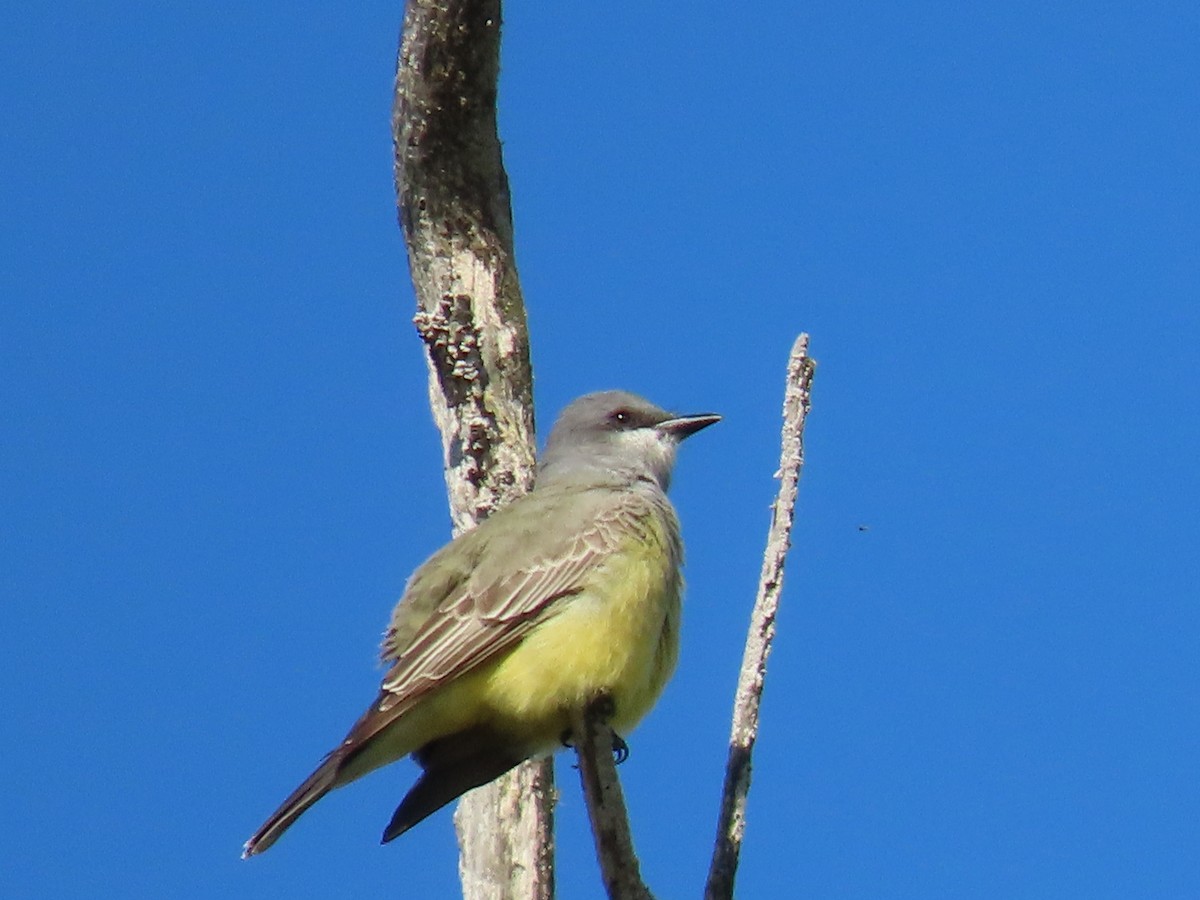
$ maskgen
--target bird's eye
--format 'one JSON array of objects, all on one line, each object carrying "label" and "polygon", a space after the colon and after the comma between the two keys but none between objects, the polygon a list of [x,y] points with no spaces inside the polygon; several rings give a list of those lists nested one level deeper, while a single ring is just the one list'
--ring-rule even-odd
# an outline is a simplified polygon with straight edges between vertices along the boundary
[{"label": "bird's eye", "polygon": [[610,414],[609,419],[613,424],[621,426],[627,426],[632,420],[632,415],[627,409],[619,409]]}]

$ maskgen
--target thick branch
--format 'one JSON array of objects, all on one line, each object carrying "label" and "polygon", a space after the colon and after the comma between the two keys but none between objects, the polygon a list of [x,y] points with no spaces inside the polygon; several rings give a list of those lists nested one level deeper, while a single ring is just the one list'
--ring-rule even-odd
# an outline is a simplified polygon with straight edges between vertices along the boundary
[{"label": "thick branch", "polygon": [[604,702],[596,702],[575,717],[572,729],[580,776],[603,880],[610,900],[653,900],[652,895],[641,879],[640,868],[633,845],[628,816],[613,757],[615,735],[605,720]]},{"label": "thick branch", "polygon": [[397,74],[393,123],[396,189],[418,307],[415,323],[429,355],[431,404],[442,436],[455,531],[465,530],[501,503],[530,489],[534,456],[531,372],[527,328],[514,257],[509,193],[496,126],[495,104],[499,61],[500,0],[410,0],[407,6]]},{"label": "thick branch", "polygon": [[816,362],[808,357],[808,334],[801,334],[794,344],[789,361],[784,403],[779,492],[774,507],[755,605],[753,609],[735,699],[731,737],[714,851],[705,892],[706,900],[727,900],[733,896],[733,887],[745,826],[745,811],[751,776],[751,756],[758,731],[759,715],[767,662],[775,632],[775,619],[783,583],[784,565],[790,543],[799,479],[803,465],[803,434]]},{"label": "thick branch", "polygon": [[[397,70],[393,123],[396,192],[418,306],[414,321],[428,353],[431,407],[442,438],[445,475],[455,533],[468,529],[499,506],[530,489],[534,463],[532,381],[526,320],[514,259],[509,193],[496,126],[495,104],[499,63],[500,0],[408,0]],[[552,765],[546,761],[525,764],[508,776],[465,796],[456,815],[461,850],[460,869],[465,897],[548,900],[553,896]]]}]

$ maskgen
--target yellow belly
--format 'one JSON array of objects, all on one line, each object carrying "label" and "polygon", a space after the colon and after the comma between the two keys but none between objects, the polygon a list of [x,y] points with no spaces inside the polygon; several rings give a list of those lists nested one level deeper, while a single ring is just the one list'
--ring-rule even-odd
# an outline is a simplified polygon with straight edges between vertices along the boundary
[{"label": "yellow belly", "polygon": [[677,662],[682,584],[677,546],[661,520],[644,521],[644,529],[589,577],[581,592],[557,601],[558,608],[508,652],[436,689],[397,719],[338,775],[342,784],[442,737],[484,724],[511,738],[512,749],[530,756],[558,748],[574,714],[601,695],[610,696],[616,709],[610,723],[618,734],[625,735],[644,717],[661,693]]},{"label": "yellow belly", "polygon": [[571,714],[604,693],[612,698],[616,710],[611,723],[618,733],[626,733],[648,712],[661,693],[677,662],[681,582],[673,560],[658,547],[635,547],[618,555],[595,575],[586,591],[564,601],[563,609],[529,634],[514,650],[479,673],[482,679],[481,712],[500,731],[517,734],[541,750],[557,744],[569,727]]}]

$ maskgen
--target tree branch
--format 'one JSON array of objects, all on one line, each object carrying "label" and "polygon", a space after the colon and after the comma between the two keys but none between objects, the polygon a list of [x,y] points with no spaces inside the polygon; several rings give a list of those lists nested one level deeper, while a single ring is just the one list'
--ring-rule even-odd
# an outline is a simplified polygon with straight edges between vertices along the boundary
[{"label": "tree branch", "polygon": [[[602,877],[610,900],[653,900],[653,896],[641,879],[640,868],[633,845],[628,814],[613,757],[615,734],[607,724],[603,699],[592,704],[575,717],[572,726],[572,735],[577,755],[579,771]],[[611,712],[611,700],[606,711]]]},{"label": "tree branch", "polygon": [[745,810],[751,778],[751,758],[758,731],[759,715],[767,662],[775,632],[775,620],[783,583],[784,565],[790,543],[799,479],[803,465],[803,434],[816,364],[808,355],[808,334],[800,334],[790,354],[784,403],[779,491],[774,506],[755,605],[753,609],[735,699],[729,752],[717,829],[717,837],[705,891],[705,900],[729,900],[733,895],[733,887],[745,826]]},{"label": "tree branch", "polygon": [[[526,319],[515,263],[509,191],[497,132],[495,104],[499,66],[500,0],[408,0],[397,67],[393,124],[397,202],[419,309],[413,321],[427,348],[430,403],[442,438],[445,475],[455,533],[462,532],[532,486],[534,467],[532,380]],[[456,816],[461,851],[460,869],[465,897],[549,900],[553,895],[552,764],[545,761],[528,763],[498,781],[465,795]]]},{"label": "tree branch", "polygon": [[407,7],[397,73],[393,124],[396,190],[418,307],[414,321],[429,355],[431,404],[442,436],[455,531],[465,530],[501,503],[527,491],[532,483],[534,453],[531,372],[525,314],[514,259],[509,191],[496,128],[495,102],[499,60],[500,0],[410,0]]}]

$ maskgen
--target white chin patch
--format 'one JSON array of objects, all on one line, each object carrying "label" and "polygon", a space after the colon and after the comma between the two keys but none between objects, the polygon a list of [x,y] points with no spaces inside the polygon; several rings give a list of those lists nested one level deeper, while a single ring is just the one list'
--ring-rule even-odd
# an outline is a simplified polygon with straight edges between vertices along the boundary
[{"label": "white chin patch", "polygon": [[653,476],[662,486],[664,490],[667,488],[675,458],[676,441],[669,436],[651,428],[642,428],[622,433],[622,440],[629,445],[629,451],[636,454],[647,463]]}]

